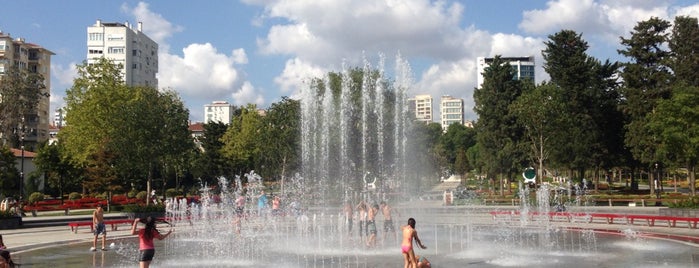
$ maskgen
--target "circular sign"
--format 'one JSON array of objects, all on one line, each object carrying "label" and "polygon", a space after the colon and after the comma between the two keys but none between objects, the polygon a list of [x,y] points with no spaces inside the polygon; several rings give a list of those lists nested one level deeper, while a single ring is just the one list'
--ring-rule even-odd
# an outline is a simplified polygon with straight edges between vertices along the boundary
[{"label": "circular sign", "polygon": [[522,174],[523,178],[524,178],[525,182],[535,182],[536,176],[536,172],[534,168],[532,167],[527,167]]}]

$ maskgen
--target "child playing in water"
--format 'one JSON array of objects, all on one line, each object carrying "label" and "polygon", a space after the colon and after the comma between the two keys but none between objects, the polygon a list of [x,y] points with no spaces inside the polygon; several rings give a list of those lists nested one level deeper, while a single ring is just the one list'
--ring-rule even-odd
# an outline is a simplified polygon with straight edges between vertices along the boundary
[{"label": "child playing in water", "polygon": [[415,225],[416,223],[415,219],[411,218],[408,221],[408,225],[402,227],[403,240],[401,246],[401,251],[404,258],[405,268],[418,268],[417,260],[414,253],[413,248],[413,241],[414,239],[422,249],[427,249],[421,242],[415,229]]}]

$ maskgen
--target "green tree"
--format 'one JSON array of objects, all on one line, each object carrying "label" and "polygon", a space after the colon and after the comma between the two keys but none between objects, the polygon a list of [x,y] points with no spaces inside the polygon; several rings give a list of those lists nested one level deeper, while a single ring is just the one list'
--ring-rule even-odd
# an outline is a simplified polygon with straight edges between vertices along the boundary
[{"label": "green tree", "polygon": [[49,97],[45,89],[44,80],[42,74],[27,71],[14,66],[6,69],[0,81],[0,96],[2,97],[0,101],[0,145],[7,145],[13,148],[18,148],[21,132],[17,131],[24,117],[25,123],[29,120],[33,120],[32,115],[36,115],[39,102],[43,97]]},{"label": "green tree", "polygon": [[[492,180],[496,174],[500,176],[500,185],[504,185],[505,175],[509,181],[510,176],[522,169],[524,158],[524,149],[522,148],[523,128],[519,123],[513,113],[510,112],[509,107],[522,93],[524,81],[515,80],[516,74],[511,65],[503,60],[500,56],[496,56],[483,73],[484,81],[481,87],[474,90],[475,111],[479,117],[476,126],[477,133],[476,138],[480,146],[479,155],[482,159],[484,170]],[[504,194],[504,188],[500,186],[500,194]]]},{"label": "green tree", "polygon": [[57,195],[62,197],[64,192],[78,192],[81,188],[82,170],[75,168],[69,159],[71,157],[65,154],[62,143],[46,143],[38,149],[36,158],[34,160],[38,171],[39,171],[46,175],[49,188],[45,193]]},{"label": "green tree", "polygon": [[18,184],[20,178],[20,174],[16,167],[16,157],[7,146],[0,146],[0,194],[3,196],[9,196],[13,195],[18,196],[19,191]]},{"label": "green tree", "polygon": [[537,180],[543,179],[544,162],[547,160],[553,147],[550,137],[557,135],[562,118],[560,112],[564,103],[561,99],[560,87],[550,83],[544,83],[531,90],[527,90],[511,105],[511,110],[525,128],[524,134],[527,138],[529,151],[532,158],[532,162],[537,164]]},{"label": "green tree", "polygon": [[224,144],[221,139],[228,129],[228,125],[222,122],[210,122],[203,125],[204,133],[200,139],[203,152],[198,154],[196,166],[200,167],[200,169],[195,176],[207,183],[211,183],[215,182],[215,179],[221,176],[226,176],[233,175],[230,171],[230,167],[226,162],[224,158],[221,154],[221,150]]},{"label": "green tree", "polygon": [[[74,85],[68,90],[65,99],[68,125],[58,134],[75,165],[92,168],[86,185],[96,186],[90,191],[114,190],[131,185],[146,185],[146,192],[151,190],[154,176],[161,173],[165,166],[175,166],[182,163],[181,155],[193,150],[193,143],[188,131],[188,112],[175,92],[168,90],[161,91],[150,87],[127,87],[122,81],[119,67],[104,58],[94,64],[84,64],[77,67],[79,75],[74,81]],[[106,176],[101,178],[91,176]]]},{"label": "green tree", "polygon": [[552,146],[551,156],[560,164],[578,171],[578,175],[582,178],[587,168],[592,167],[599,167],[605,163],[607,152],[607,141],[615,133],[607,133],[606,128],[618,117],[613,115],[617,106],[616,84],[615,75],[619,64],[607,61],[602,63],[587,54],[588,44],[578,33],[570,30],[563,30],[550,36],[542,53],[545,60],[544,69],[551,77],[550,83],[560,88],[558,97],[562,104],[558,108],[559,118],[556,122],[557,126],[556,135],[551,136]]},{"label": "green tree", "polygon": [[[625,48],[617,51],[622,55],[630,59],[630,62],[623,64],[624,69],[621,75],[623,82],[621,90],[623,102],[621,102],[619,107],[626,117],[625,127],[626,131],[624,142],[631,152],[634,159],[648,168],[657,161],[657,148],[660,143],[657,136],[653,135],[648,126],[647,116],[654,110],[660,100],[669,99],[671,95],[670,84],[672,78],[670,69],[667,65],[670,53],[666,48],[670,23],[657,17],[640,22],[635,26],[630,38],[621,37],[621,43]],[[635,179],[632,175],[632,186]]]},{"label": "green tree", "polygon": [[680,86],[675,88],[674,87],[672,99],[658,101],[656,110],[648,116],[649,120],[648,124],[652,134],[657,135],[661,141],[658,147],[658,158],[670,163],[686,167],[689,175],[689,180],[690,194],[695,196],[696,168],[699,158],[699,87],[695,86]]},{"label": "green tree", "polygon": [[262,119],[254,104],[249,104],[241,110],[241,114],[234,117],[230,126],[221,139],[224,145],[221,149],[221,153],[229,162],[232,167],[233,172],[239,176],[260,167],[262,149],[260,136],[262,135]]},{"label": "green tree", "polygon": [[441,135],[436,150],[440,155],[440,159],[443,159],[450,172],[454,174],[464,175],[471,167],[468,162],[465,152],[476,143],[476,133],[475,129],[467,127],[461,124],[451,124],[443,135]]},{"label": "green tree", "polygon": [[282,178],[287,177],[290,171],[297,170],[300,164],[300,127],[300,102],[283,96],[281,101],[271,105],[262,119],[262,135],[261,135],[263,150],[261,161],[265,168],[258,173],[265,177],[277,177]]},{"label": "green tree", "polygon": [[690,17],[678,16],[675,19],[671,36],[668,45],[671,50],[669,65],[674,75],[674,84],[681,83],[693,86],[699,86],[699,75],[696,70],[699,70],[699,23],[697,18]]}]

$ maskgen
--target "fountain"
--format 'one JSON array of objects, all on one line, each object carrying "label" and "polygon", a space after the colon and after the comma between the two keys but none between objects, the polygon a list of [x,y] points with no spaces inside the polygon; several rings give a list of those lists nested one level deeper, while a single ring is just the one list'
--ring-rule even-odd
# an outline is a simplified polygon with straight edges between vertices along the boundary
[{"label": "fountain", "polygon": [[[399,267],[404,264],[397,241],[382,240],[381,216],[377,216],[379,231],[377,248],[367,248],[355,229],[352,234],[346,227],[346,219],[340,208],[343,201],[357,202],[361,199],[372,203],[386,199],[400,211],[400,215],[394,215],[396,225],[404,225],[408,217],[416,218],[420,237],[428,249],[415,249],[418,255],[426,256],[437,267],[597,267],[602,266],[641,267],[655,265],[685,267],[692,263],[697,250],[693,247],[671,241],[652,239],[640,235],[631,228],[616,234],[608,234],[585,228],[584,223],[572,228],[555,224],[546,217],[528,218],[529,211],[545,213],[567,206],[580,206],[585,203],[582,198],[563,205],[560,201],[565,193],[570,201],[570,186],[559,189],[545,185],[536,190],[536,204],[527,203],[533,191],[520,184],[520,217],[504,221],[494,221],[488,213],[490,207],[468,206],[443,207],[427,201],[407,200],[390,195],[391,191],[409,191],[416,180],[407,156],[409,120],[406,93],[411,86],[410,67],[398,56],[396,62],[395,83],[389,83],[383,70],[385,60],[381,57],[376,71],[365,59],[362,69],[348,69],[311,82],[302,95],[302,133],[303,169],[301,173],[287,179],[282,191],[278,192],[287,208],[281,215],[257,214],[256,201],[263,187],[263,178],[253,172],[234,179],[220,178],[213,192],[209,186],[202,187],[199,202],[189,203],[184,199],[167,201],[167,215],[176,231],[169,239],[156,242],[155,267]],[[34,264],[57,263],[77,267],[97,266],[118,267],[134,267],[137,262],[138,243],[135,238],[115,241],[111,251],[91,253],[83,243],[35,250],[15,256],[18,262],[30,267]],[[236,212],[236,202],[240,198],[246,202],[243,218]],[[584,185],[574,190],[584,193]],[[166,223],[158,227],[166,230]]]}]

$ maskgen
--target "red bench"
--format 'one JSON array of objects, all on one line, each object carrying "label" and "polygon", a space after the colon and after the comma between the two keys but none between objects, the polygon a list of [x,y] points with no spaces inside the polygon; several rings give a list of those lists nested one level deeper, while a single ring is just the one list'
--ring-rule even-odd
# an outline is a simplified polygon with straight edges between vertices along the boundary
[{"label": "red bench", "polygon": [[[580,213],[558,212],[531,212],[527,214],[530,218],[534,216],[541,215],[547,216],[549,220],[553,221],[557,217],[565,217],[571,223],[575,217],[585,217],[588,223],[592,223],[595,218],[600,218],[605,219],[608,224],[614,224],[615,220],[620,219],[624,219],[626,224],[633,225],[635,220],[645,220],[648,226],[654,226],[656,221],[662,221],[666,222],[668,227],[676,227],[676,222],[687,222],[689,228],[697,228],[697,224],[699,223],[699,218],[689,217],[662,216],[658,215],[642,215],[626,214],[604,213]],[[492,211],[490,213],[494,219],[501,215],[509,216],[510,217],[515,216],[520,217],[520,211]]]},{"label": "red bench", "polygon": [[[89,226],[91,230],[91,232],[94,232],[94,226],[92,222],[93,221],[80,221],[78,222],[69,222],[68,224],[71,230],[71,232],[77,233],[77,231],[79,226]],[[105,220],[104,223],[106,225],[110,225],[112,231],[116,231],[119,224],[132,224],[134,220],[124,219],[114,219],[112,220]]]}]

